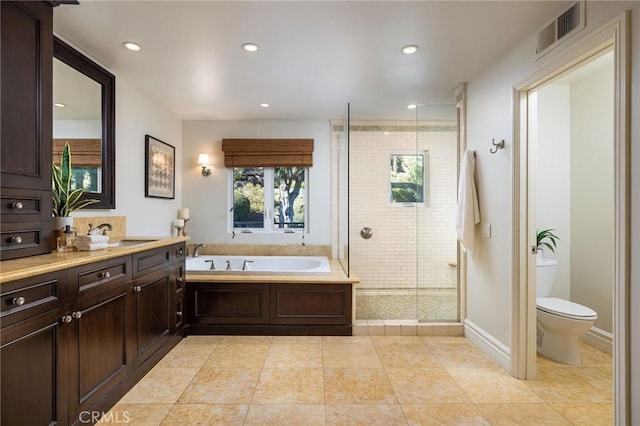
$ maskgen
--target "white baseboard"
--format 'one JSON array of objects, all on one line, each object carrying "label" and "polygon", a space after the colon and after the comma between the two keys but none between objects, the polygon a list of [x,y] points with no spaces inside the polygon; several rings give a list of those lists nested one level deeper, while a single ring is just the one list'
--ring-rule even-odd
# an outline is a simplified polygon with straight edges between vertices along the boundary
[{"label": "white baseboard", "polygon": [[580,337],[580,340],[600,350],[609,354],[613,354],[613,334],[600,329],[593,326],[587,333]]},{"label": "white baseboard", "polygon": [[506,370],[509,371],[510,361],[510,349],[467,318],[464,322],[465,337],[473,343],[499,365]]}]

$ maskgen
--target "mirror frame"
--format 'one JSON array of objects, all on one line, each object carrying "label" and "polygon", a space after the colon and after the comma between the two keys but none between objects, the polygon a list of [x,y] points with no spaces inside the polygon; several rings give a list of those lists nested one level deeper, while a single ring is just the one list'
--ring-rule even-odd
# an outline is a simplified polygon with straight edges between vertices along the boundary
[{"label": "mirror frame", "polygon": [[102,192],[85,192],[81,199],[95,199],[100,202],[88,206],[83,209],[115,209],[115,180],[116,176],[115,163],[115,76],[54,35],[53,52],[53,57],[57,59],[100,84],[102,89],[102,149],[101,153],[102,161],[102,180],[101,184]]}]

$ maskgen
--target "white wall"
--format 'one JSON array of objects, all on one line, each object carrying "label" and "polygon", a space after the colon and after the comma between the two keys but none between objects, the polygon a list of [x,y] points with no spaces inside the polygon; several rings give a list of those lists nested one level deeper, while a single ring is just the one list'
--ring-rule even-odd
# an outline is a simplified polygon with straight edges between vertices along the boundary
[{"label": "white wall", "polygon": [[[476,229],[476,251],[468,257],[467,298],[467,317],[485,332],[506,346],[510,347],[510,303],[512,286],[511,273],[512,254],[511,249],[512,233],[512,200],[511,193],[513,184],[511,143],[513,132],[512,120],[513,114],[512,104],[513,86],[547,63],[551,57],[534,62],[533,55],[535,40],[532,34],[481,74],[471,79],[468,85],[468,148],[477,151],[478,186],[482,219],[493,223],[493,234],[491,239],[481,238],[480,227]],[[631,225],[630,257],[631,273],[630,306],[640,306],[640,251],[640,139],[639,107],[640,103],[640,55],[637,43],[640,38],[640,2],[596,2],[588,1],[587,6],[587,27],[562,46],[558,54],[569,45],[573,44],[628,9],[632,10],[630,31],[631,49],[631,158],[629,163],[631,170],[631,206],[630,217]],[[640,309],[630,309],[631,359],[640,359]],[[631,401],[640,400],[640,368],[635,362],[630,373],[632,393]],[[508,147],[494,156],[488,153],[492,138],[506,138]],[[640,405],[632,403],[632,424],[640,424]]]},{"label": "white wall", "polygon": [[614,255],[614,196],[613,141],[614,133],[612,104],[614,100],[613,93],[613,57],[606,67],[583,79],[571,84],[571,202],[571,300],[594,309],[599,315],[594,327],[612,333],[612,306]]},{"label": "white wall", "polygon": [[[228,172],[224,167],[224,157],[221,148],[222,138],[314,138],[313,165],[310,169],[308,178],[309,200],[307,207],[309,212],[309,225],[305,240],[307,244],[331,245],[331,201],[330,126],[329,121],[258,120],[236,121],[183,121],[183,158],[182,167],[184,171],[183,206],[190,208],[191,219],[188,224],[189,234],[194,242],[259,244],[301,244],[301,234],[262,234],[255,232],[251,234],[237,233],[234,239],[227,230],[228,198],[229,187]],[[198,153],[208,153],[213,167],[212,174],[206,178],[201,175],[201,168],[197,163]]]},{"label": "white wall", "polygon": [[537,104],[537,138],[535,142],[537,148],[536,165],[535,218],[538,231],[552,228],[559,239],[555,254],[545,248],[545,256],[558,260],[558,265],[556,279],[550,296],[562,298],[566,300],[570,300],[571,260],[570,254],[571,244],[571,190],[570,181],[571,148],[570,91],[568,85],[553,84],[543,87],[536,92]]},{"label": "white wall", "polygon": [[102,134],[101,120],[53,120],[52,135],[53,139],[60,138],[76,138],[80,139],[101,138]]},{"label": "white wall", "polygon": [[[182,149],[181,120],[167,109],[129,83],[126,79],[116,75],[116,210],[83,210],[72,214],[77,217],[96,216],[127,216],[127,234],[134,236],[171,236],[171,223],[175,216],[177,209],[181,206],[182,170]],[[150,198],[145,198],[145,180],[144,176],[145,160],[145,133],[176,147],[176,175],[175,200]]]}]

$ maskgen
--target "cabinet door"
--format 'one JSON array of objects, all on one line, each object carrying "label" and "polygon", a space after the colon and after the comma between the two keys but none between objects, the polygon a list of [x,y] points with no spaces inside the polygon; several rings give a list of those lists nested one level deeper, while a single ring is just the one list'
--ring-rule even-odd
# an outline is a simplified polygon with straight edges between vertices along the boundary
[{"label": "cabinet door", "polygon": [[52,133],[52,96],[53,14],[52,7],[45,2],[13,2],[1,1],[0,5],[1,9],[1,33],[0,64],[2,77],[0,81],[1,93],[0,121],[1,125],[1,146],[0,157],[2,187],[36,189],[46,191],[51,191]]},{"label": "cabinet door", "polygon": [[68,325],[60,323],[60,311],[54,310],[2,329],[1,335],[0,356],[2,363],[0,385],[1,410],[0,421],[1,425],[61,425],[68,424],[67,411],[67,393],[68,389],[67,372],[67,341]]},{"label": "cabinet door", "polygon": [[271,289],[270,324],[308,325],[350,325],[352,304],[351,293],[351,284],[273,284]]},{"label": "cabinet door", "polygon": [[267,324],[269,320],[269,284],[221,283],[188,283],[187,288],[187,308],[189,324],[213,325],[218,324]]},{"label": "cabinet door", "polygon": [[175,298],[171,296],[175,291],[175,282],[171,268],[167,268],[134,280],[133,284],[134,294],[135,338],[136,356],[138,365],[143,362],[165,343],[169,336],[175,310]]},{"label": "cabinet door", "polygon": [[128,376],[133,366],[133,350],[130,346],[132,330],[131,323],[130,303],[131,295],[130,287],[128,283],[100,295],[99,299],[86,299],[72,306],[68,313],[73,319],[70,324],[70,340],[69,363],[70,369],[69,392],[70,413],[74,423],[81,412],[88,410]]}]

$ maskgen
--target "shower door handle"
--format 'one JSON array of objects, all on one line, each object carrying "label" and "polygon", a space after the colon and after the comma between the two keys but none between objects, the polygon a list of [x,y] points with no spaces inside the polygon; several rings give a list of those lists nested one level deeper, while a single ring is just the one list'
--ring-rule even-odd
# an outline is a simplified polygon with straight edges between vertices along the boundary
[{"label": "shower door handle", "polygon": [[373,231],[372,229],[368,227],[365,227],[361,229],[360,234],[363,239],[370,239],[373,235]]}]

